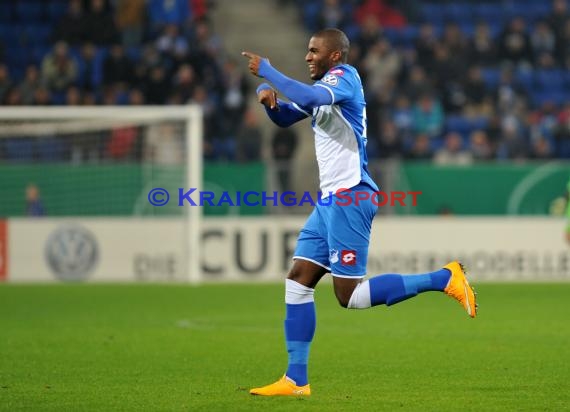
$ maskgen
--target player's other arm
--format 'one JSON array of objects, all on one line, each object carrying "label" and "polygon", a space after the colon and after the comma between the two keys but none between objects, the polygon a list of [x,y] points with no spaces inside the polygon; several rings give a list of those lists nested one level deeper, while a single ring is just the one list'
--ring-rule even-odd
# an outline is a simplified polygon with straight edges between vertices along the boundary
[{"label": "player's other arm", "polygon": [[329,91],[321,87],[308,85],[288,77],[284,75],[270,65],[268,60],[252,53],[246,52],[241,53],[250,60],[248,66],[251,73],[257,76],[268,80],[284,95],[299,106],[309,109],[324,105],[329,105],[333,103],[333,97]]},{"label": "player's other arm", "polygon": [[287,127],[309,116],[309,113],[298,106],[278,99],[276,91],[266,83],[264,83],[257,88],[258,102],[264,105],[264,107],[269,118],[277,125],[281,127]]}]

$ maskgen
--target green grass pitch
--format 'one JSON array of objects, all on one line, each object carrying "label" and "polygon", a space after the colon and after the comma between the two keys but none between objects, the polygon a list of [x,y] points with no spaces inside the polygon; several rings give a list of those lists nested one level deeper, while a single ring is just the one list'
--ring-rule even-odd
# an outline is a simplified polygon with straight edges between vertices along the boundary
[{"label": "green grass pitch", "polygon": [[0,285],[0,411],[384,411],[561,411],[570,409],[570,284],[479,284],[480,317],[472,321],[458,304],[442,294],[431,292],[388,308],[384,306],[362,311],[347,311],[336,304],[330,283],[317,287],[317,333],[312,347],[309,373],[313,394],[309,399],[252,397],[247,389],[272,382],[281,376],[287,363],[283,339],[284,296],[283,285],[212,285],[196,287],[177,285]]}]

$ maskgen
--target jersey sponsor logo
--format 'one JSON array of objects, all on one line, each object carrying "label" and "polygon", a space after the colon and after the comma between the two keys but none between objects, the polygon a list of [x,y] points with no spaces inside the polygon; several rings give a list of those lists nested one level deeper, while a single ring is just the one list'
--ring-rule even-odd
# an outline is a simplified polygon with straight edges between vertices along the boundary
[{"label": "jersey sponsor logo", "polygon": [[332,249],[329,252],[329,260],[331,264],[337,263],[339,261],[339,257],[338,254],[339,254],[338,250]]},{"label": "jersey sponsor logo", "polygon": [[352,250],[342,250],[341,255],[341,260],[343,265],[355,266],[356,262],[356,251]]},{"label": "jersey sponsor logo", "polygon": [[327,75],[323,77],[322,81],[327,84],[334,86],[336,86],[338,83],[338,77],[335,75],[331,74],[327,74]]},{"label": "jersey sponsor logo", "polygon": [[344,70],[340,68],[337,68],[330,71],[329,74],[341,76],[344,75]]}]

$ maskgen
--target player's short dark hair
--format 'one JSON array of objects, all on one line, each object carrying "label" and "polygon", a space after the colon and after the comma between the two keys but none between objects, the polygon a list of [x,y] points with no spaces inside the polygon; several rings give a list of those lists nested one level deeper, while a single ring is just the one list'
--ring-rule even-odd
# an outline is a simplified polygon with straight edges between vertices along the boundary
[{"label": "player's short dark hair", "polygon": [[342,63],[346,63],[348,59],[348,55],[350,46],[350,42],[348,38],[344,32],[338,29],[334,28],[328,28],[315,32],[313,36],[314,37],[324,38],[331,50],[335,51],[337,50],[341,52],[341,59]]}]

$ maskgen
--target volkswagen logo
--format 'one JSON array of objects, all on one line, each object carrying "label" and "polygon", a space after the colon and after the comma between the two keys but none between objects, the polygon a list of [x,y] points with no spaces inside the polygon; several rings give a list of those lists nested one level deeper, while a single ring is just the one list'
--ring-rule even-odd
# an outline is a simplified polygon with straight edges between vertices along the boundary
[{"label": "volkswagen logo", "polygon": [[63,281],[82,281],[87,279],[89,275],[97,265],[99,252],[97,242],[93,234],[85,228],[78,225],[68,225],[56,229],[47,239],[46,250],[46,258],[49,266],[57,278]]}]

